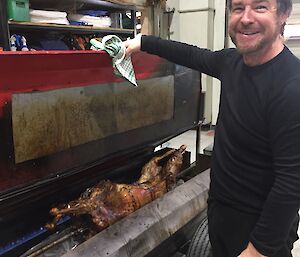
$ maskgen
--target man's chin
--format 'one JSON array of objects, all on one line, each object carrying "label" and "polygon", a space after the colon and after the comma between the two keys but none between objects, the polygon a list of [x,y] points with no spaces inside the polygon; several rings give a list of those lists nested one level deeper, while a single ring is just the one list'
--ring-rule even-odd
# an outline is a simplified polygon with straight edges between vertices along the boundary
[{"label": "man's chin", "polygon": [[258,48],[257,46],[246,46],[236,45],[237,49],[240,54],[249,54],[257,52]]},{"label": "man's chin", "polygon": [[259,48],[259,44],[248,44],[251,42],[241,42],[235,37],[233,37],[231,36],[232,41],[236,47],[239,53],[242,54],[250,54],[257,51]]}]

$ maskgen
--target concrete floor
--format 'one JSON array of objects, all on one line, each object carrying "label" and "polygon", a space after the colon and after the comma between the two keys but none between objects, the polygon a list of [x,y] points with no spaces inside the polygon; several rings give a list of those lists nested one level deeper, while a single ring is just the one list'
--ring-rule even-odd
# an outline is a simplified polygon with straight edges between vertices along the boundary
[{"label": "concrete floor", "polygon": [[[196,148],[196,131],[194,130],[190,130],[167,142],[162,145],[162,147],[167,147],[167,146],[175,148],[178,148],[183,144],[187,145],[187,150],[191,152],[192,154],[191,159],[192,163],[195,159],[196,155],[195,156]],[[203,130],[201,131],[200,142],[200,153],[203,153],[203,149],[212,144],[214,137],[214,131],[212,130]],[[299,240],[294,244],[294,248],[292,252],[293,253],[293,257],[300,257],[300,240]],[[299,238],[300,236],[300,223],[298,232]]]}]

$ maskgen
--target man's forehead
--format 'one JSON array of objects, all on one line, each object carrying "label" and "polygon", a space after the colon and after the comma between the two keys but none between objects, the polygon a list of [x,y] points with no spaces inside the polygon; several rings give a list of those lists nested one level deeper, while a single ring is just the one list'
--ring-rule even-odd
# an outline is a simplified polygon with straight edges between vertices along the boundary
[{"label": "man's forehead", "polygon": [[232,0],[232,5],[236,5],[249,4],[254,4],[265,3],[269,3],[269,4],[275,1],[273,0]]}]

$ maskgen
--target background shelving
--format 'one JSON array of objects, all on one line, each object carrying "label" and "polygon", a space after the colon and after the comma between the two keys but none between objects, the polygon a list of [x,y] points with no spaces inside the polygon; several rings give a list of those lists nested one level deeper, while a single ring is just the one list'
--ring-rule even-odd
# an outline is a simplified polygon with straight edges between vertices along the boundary
[{"label": "background shelving", "polygon": [[109,27],[104,27],[65,25],[58,24],[25,22],[8,20],[7,15],[7,1],[0,1],[0,28],[2,32],[0,39],[0,46],[5,50],[10,50],[10,35],[17,34],[23,35],[27,38],[27,42],[34,37],[35,41],[39,37],[45,36],[49,34],[58,34],[64,37],[71,37],[75,35],[81,35],[95,37],[102,37],[108,34],[115,34],[119,36],[123,39],[130,37],[134,37],[136,33],[136,9],[134,5],[124,5],[112,3],[107,1],[95,0],[30,0],[29,4],[31,9],[54,11],[63,11],[69,13],[76,13],[85,10],[100,10],[107,11],[112,21],[112,25]]}]

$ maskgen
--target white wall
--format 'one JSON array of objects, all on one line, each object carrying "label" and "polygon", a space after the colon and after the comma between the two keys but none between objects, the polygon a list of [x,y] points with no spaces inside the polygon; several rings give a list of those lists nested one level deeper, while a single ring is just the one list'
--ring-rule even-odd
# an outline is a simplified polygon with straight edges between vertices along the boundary
[{"label": "white wall", "polygon": [[[291,15],[288,20],[287,25],[287,26],[292,25],[300,25],[300,3],[294,3],[293,5],[293,9]],[[288,39],[286,39],[286,44],[294,54],[300,58],[300,36],[296,37],[292,37]],[[300,35],[299,30],[297,34]],[[298,1],[299,2],[300,0]]]}]

